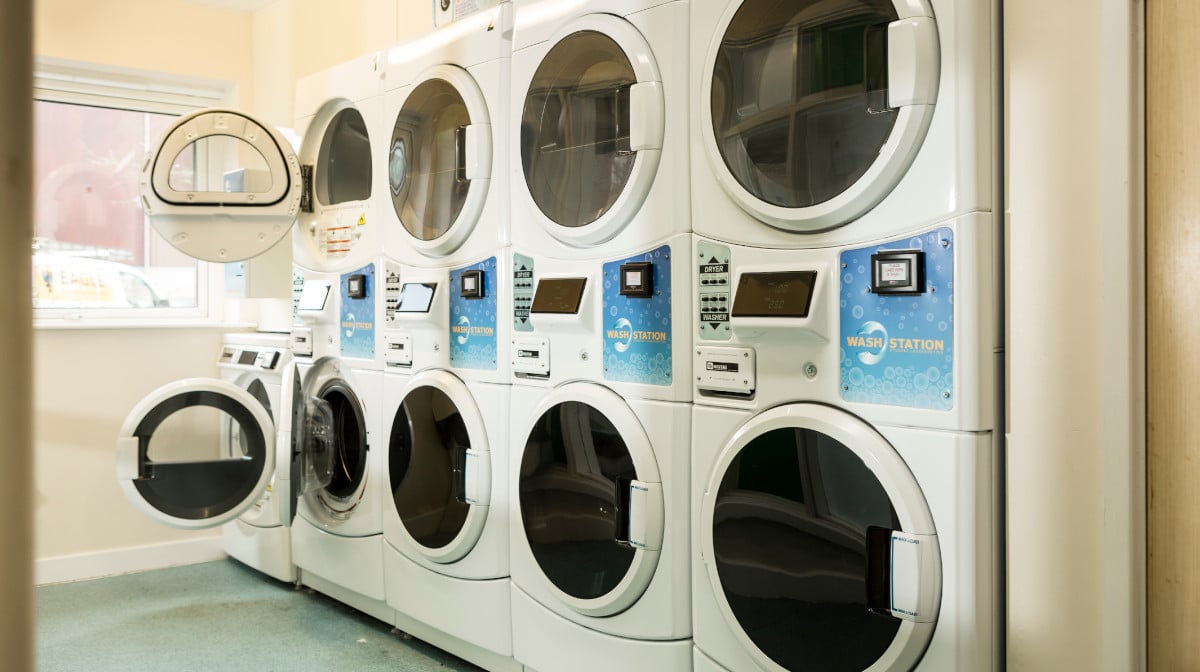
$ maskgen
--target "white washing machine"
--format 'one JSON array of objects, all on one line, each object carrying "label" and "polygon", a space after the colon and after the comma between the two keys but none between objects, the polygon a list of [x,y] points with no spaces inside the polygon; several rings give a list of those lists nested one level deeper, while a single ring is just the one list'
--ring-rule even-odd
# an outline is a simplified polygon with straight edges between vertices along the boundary
[{"label": "white washing machine", "polygon": [[513,46],[510,136],[511,205],[514,248],[524,254],[565,259],[596,259],[599,246],[609,255],[637,253],[692,230],[689,182],[687,33],[688,3],[680,0],[597,0],[585,3],[556,0],[514,0],[516,27]]},{"label": "white washing machine", "polygon": [[403,267],[387,261],[389,289],[382,341],[387,366],[384,376],[385,471],[389,496],[383,510],[385,575],[388,605],[395,610],[396,627],[490,670],[519,669],[512,659],[508,547],[507,452],[509,400],[507,380],[495,382],[496,356],[481,364],[480,377],[461,360],[471,342],[496,352],[497,330],[479,318],[461,330],[450,318],[463,301],[480,304],[494,315],[497,306],[495,269],[475,279],[480,292],[464,292],[461,277],[441,268]]},{"label": "white washing machine", "polygon": [[302,165],[312,165],[314,220],[306,226],[302,219],[295,235],[293,284],[296,292],[296,325],[292,333],[292,347],[303,374],[304,396],[328,404],[333,416],[333,470],[328,486],[310,491],[301,499],[293,535],[293,553],[303,583],[381,620],[393,622],[393,612],[387,607],[383,573],[382,509],[386,496],[383,438],[383,357],[377,346],[377,328],[383,309],[380,258],[384,220],[378,211],[377,177],[385,170],[383,140],[374,133],[382,112],[382,77],[379,54],[369,54],[298,82],[296,95],[297,131],[304,138],[299,155]]},{"label": "white washing machine", "polygon": [[218,363],[221,378],[179,380],[151,393],[129,413],[118,439],[118,479],[131,502],[154,520],[182,529],[200,529],[221,526],[225,552],[243,563],[281,581],[294,581],[297,575],[292,561],[290,529],[296,512],[297,493],[302,488],[315,451],[303,450],[300,436],[293,444],[291,428],[296,410],[293,386],[296,377],[286,334],[248,333],[225,335]]},{"label": "white washing machine", "polygon": [[[275,474],[264,495],[258,499],[250,509],[236,519],[222,526],[222,540],[224,549],[231,557],[280,581],[291,582],[296,581],[296,570],[292,561],[290,528],[295,508],[294,498],[297,491],[291,487],[292,445],[276,441],[271,437],[275,453]],[[218,361],[221,380],[233,383],[252,395],[277,424],[281,414],[293,413],[293,389],[283,387],[284,372],[293,367],[288,333],[230,333],[223,336],[223,346]],[[222,453],[228,457],[234,456],[233,446],[239,446],[238,454],[245,454],[240,425],[231,422],[227,426],[228,448]]]},{"label": "white washing machine", "polygon": [[383,53],[384,105],[375,133],[387,143],[387,166],[377,179],[384,232],[384,252],[389,258],[406,266],[447,268],[476,263],[499,255],[498,251],[510,243],[508,200],[508,144],[502,140],[507,127],[513,10],[510,3],[454,3],[453,12],[453,22],[412,41],[393,46]]},{"label": "white washing machine", "polygon": [[[920,232],[839,248],[767,250],[698,239],[696,253],[702,264],[695,299],[702,313],[695,325],[695,401],[692,435],[693,578],[695,669],[707,671],[860,670],[1002,670],[1002,460],[993,408],[1000,392],[992,354],[998,312],[993,281],[996,262],[990,216],[980,213]],[[705,317],[721,315],[718,328]],[[723,342],[710,337],[726,328]]]},{"label": "white washing machine", "polygon": [[643,671],[691,668],[688,501],[690,397],[690,339],[678,339],[676,332],[690,321],[690,300],[672,295],[690,288],[689,235],[682,234],[667,244],[636,255],[589,262],[514,257],[516,292],[511,358],[513,370],[510,458],[513,655],[529,669],[601,671],[618,659],[625,668]]},{"label": "white washing machine", "polygon": [[998,3],[937,0],[714,0],[691,3],[692,185],[695,233],[717,240],[769,248],[819,247],[880,239],[900,230],[918,231],[966,214],[993,211],[998,170],[999,86]]},{"label": "white washing machine", "polygon": [[[304,583],[388,622],[393,618],[384,601],[382,558],[382,452],[368,449],[381,433],[382,357],[376,350],[375,327],[383,303],[377,299],[376,273],[381,241],[371,188],[385,163],[385,151],[373,151],[369,131],[376,126],[382,103],[378,54],[369,54],[298,82],[296,106],[300,151],[295,152],[277,131],[238,111],[206,110],[182,118],[169,129],[143,170],[142,193],[153,225],[175,246],[197,258],[227,262],[252,257],[273,246],[292,230],[297,325],[291,336],[292,349],[304,379],[302,405],[317,415],[330,414],[326,428],[310,432],[331,451],[335,469],[327,482],[302,496],[292,530],[293,558]],[[236,170],[244,179],[221,179]]]}]

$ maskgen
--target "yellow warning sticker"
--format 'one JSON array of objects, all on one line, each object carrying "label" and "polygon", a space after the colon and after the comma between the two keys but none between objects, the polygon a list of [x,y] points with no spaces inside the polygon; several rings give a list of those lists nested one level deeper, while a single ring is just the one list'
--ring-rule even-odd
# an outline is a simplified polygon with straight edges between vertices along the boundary
[{"label": "yellow warning sticker", "polygon": [[361,214],[358,221],[358,226],[365,226],[366,222],[365,214]]}]

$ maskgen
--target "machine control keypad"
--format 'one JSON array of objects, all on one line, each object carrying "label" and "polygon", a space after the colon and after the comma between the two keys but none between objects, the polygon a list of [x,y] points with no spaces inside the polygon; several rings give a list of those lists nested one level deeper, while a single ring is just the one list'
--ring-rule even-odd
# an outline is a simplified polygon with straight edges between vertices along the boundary
[{"label": "machine control keypad", "polygon": [[731,255],[729,247],[702,240],[697,243],[698,274],[696,314],[698,318],[698,327],[700,338],[704,340],[726,341],[731,339],[730,315],[731,305]]},{"label": "machine control keypad", "polygon": [[534,264],[532,258],[518,254],[514,254],[513,262],[513,322],[514,330],[520,332],[533,332],[533,326],[530,320],[530,312],[536,287],[534,276]]},{"label": "machine control keypad", "polygon": [[385,326],[392,328],[398,326],[395,321],[397,309],[401,300],[402,284],[399,266],[390,262],[385,264],[384,283]]}]

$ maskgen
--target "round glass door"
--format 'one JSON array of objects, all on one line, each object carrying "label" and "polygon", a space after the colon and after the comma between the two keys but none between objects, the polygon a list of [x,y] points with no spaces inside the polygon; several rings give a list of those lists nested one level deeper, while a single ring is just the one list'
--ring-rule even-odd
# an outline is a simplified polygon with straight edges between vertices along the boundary
[{"label": "round glass door", "polygon": [[220,109],[205,109],[179,118],[166,130],[143,169],[138,191],[151,224],[170,244],[193,258],[222,263],[239,261],[261,255],[288,234],[300,211],[303,189],[300,164],[289,143],[276,129],[244,113]]},{"label": "round glass door", "polygon": [[[324,358],[315,363],[306,376],[304,384],[305,421],[301,452],[326,453],[330,464],[328,478],[316,473],[317,482],[307,482],[308,495],[315,498],[323,512],[336,520],[346,518],[358,504],[365,489],[368,454],[367,433],[362,403],[346,379],[336,359]],[[293,429],[293,441],[297,437]],[[315,444],[319,447],[307,448]]]},{"label": "round glass door", "polygon": [[274,474],[274,426],[266,409],[250,393],[231,383],[215,380],[188,380],[169,384],[148,395],[127,417],[119,435],[117,457],[118,478],[125,493],[136,506],[154,520],[176,527],[191,529],[214,527],[241,515],[254,505]]},{"label": "round glass door", "polygon": [[[797,407],[771,410],[739,433],[718,463],[704,501],[702,524],[708,574],[727,618],[751,651],[771,669],[790,670],[815,668],[845,672],[882,669],[909,669],[921,656],[932,633],[932,616],[925,612],[900,619],[888,593],[890,584],[902,580],[888,558],[896,539],[937,549],[929,512],[905,464],[883,439],[866,428],[848,432],[825,420],[844,414],[823,407],[808,409]],[[940,591],[940,568],[936,554],[917,555],[924,564],[913,578],[906,576],[906,586],[927,594],[922,604],[935,609]],[[836,420],[862,424],[848,416]]]},{"label": "round glass door", "polygon": [[394,124],[388,156],[388,173],[391,201],[396,214],[411,243],[421,251],[435,255],[448,254],[462,244],[480,216],[489,182],[491,163],[491,129],[485,98],[471,75],[461,68],[443,65],[430,70],[405,98]]},{"label": "round glass door", "polygon": [[490,490],[490,461],[481,417],[464,384],[446,372],[433,372],[422,375],[411,383],[393,418],[389,444],[389,475],[395,508],[404,529],[423,555],[440,562],[452,562],[462,558],[473,548],[481,535],[490,502],[484,497]]},{"label": "round glass door", "polygon": [[628,23],[614,17],[597,15],[576,22],[568,33],[557,40],[543,58],[528,86],[520,122],[520,149],[524,179],[533,201],[551,224],[549,233],[569,244],[595,244],[614,236],[642,203],[654,177],[662,145],[664,111],[660,77],[652,54],[642,35]]},{"label": "round glass door", "polygon": [[[656,510],[647,513],[632,497],[638,483],[660,484],[646,436],[628,407],[610,390],[604,395],[575,395],[542,406],[527,436],[520,463],[519,494],[521,520],[530,551],[542,573],[566,603],[582,613],[601,616],[618,613],[636,601],[650,581],[661,543],[661,488],[657,492]],[[648,544],[630,533],[641,517],[653,518],[659,537]],[[599,386],[577,385],[580,390],[591,392]],[[656,551],[647,568],[647,549]]]},{"label": "round glass door", "polygon": [[[932,114],[938,72],[936,31],[929,11],[925,17],[911,18],[912,9],[926,4],[891,0],[803,0],[786,4],[767,0],[744,0],[728,17],[719,43],[712,52],[704,89],[708,148],[722,182],[741,205],[769,223],[797,231],[818,231],[845,224],[881,201],[911,164]],[[889,81],[889,72],[907,70],[916,84]],[[900,47],[908,38],[925,42],[913,55]]]}]

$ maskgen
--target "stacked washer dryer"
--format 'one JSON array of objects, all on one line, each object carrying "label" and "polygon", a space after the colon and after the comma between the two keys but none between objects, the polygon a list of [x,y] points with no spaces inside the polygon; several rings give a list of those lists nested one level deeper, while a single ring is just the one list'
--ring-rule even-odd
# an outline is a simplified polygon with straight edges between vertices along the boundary
[{"label": "stacked washer dryer", "polygon": [[688,519],[688,439],[691,409],[690,339],[675,336],[690,320],[691,247],[688,191],[687,2],[661,0],[572,2],[515,0],[517,28],[514,38],[511,114],[513,255],[511,489],[512,628],[515,659],[533,670],[606,670],[617,660],[632,670],[680,670],[691,666]]},{"label": "stacked washer dryer", "polygon": [[996,404],[1000,394],[996,187],[999,70],[996,3],[937,0],[717,0],[692,4],[693,182],[696,239],[695,404],[692,438],[693,575],[695,670],[1002,670],[1002,460]]},{"label": "stacked washer dryer", "polygon": [[311,194],[295,234],[293,283],[297,297],[292,347],[303,378],[302,397],[332,418],[328,439],[334,465],[328,483],[303,494],[293,529],[294,558],[303,583],[379,619],[392,622],[392,611],[386,606],[383,567],[382,507],[386,497],[383,440],[382,357],[376,346],[376,324],[382,311],[378,268],[382,226],[373,189],[383,169],[383,140],[372,136],[382,112],[379,54],[370,54],[298,81],[296,97],[297,132],[303,139],[299,155],[301,166],[310,167]]},{"label": "stacked washer dryer", "polygon": [[[376,314],[374,264],[380,251],[371,191],[377,153],[371,151],[368,129],[374,126],[380,106],[377,55],[368,55],[300,82],[297,97],[297,129],[303,138],[298,154],[276,130],[241,112],[209,109],[180,118],[169,130],[144,166],[141,193],[152,223],[173,245],[196,258],[218,262],[238,261],[263,253],[292,232],[299,325],[289,337],[297,365],[282,370],[281,393],[292,397],[277,414],[278,437],[268,409],[244,391],[218,381],[183,381],[156,392],[131,413],[119,441],[119,475],[128,494],[161,521],[183,527],[203,527],[227,522],[253,506],[271,480],[276,440],[289,454],[273,490],[283,524],[291,524],[292,557],[305,583],[386,621],[393,620],[383,598],[380,451],[367,448],[381,433],[382,375],[373,337]],[[208,427],[237,425],[243,449],[210,448]],[[223,413],[226,419],[211,423],[204,414]],[[222,180],[231,171],[254,179]]]},{"label": "stacked washer dryer", "polygon": [[490,670],[514,669],[510,615],[508,496],[509,367],[499,345],[507,349],[509,327],[498,307],[510,305],[507,145],[495,137],[506,130],[513,13],[510,3],[445,3],[438,29],[420,39],[391,48],[385,56],[385,113],[376,133],[387,142],[388,178],[381,184],[384,237],[385,312],[380,344],[385,358],[386,487],[388,495],[383,514],[387,604],[395,610],[395,626]]}]

